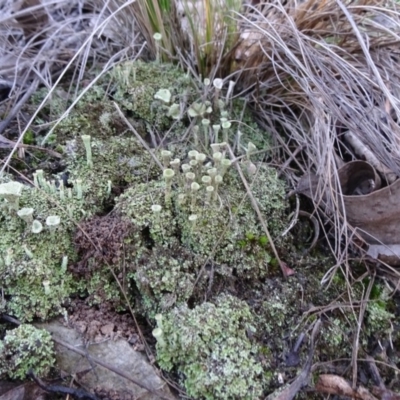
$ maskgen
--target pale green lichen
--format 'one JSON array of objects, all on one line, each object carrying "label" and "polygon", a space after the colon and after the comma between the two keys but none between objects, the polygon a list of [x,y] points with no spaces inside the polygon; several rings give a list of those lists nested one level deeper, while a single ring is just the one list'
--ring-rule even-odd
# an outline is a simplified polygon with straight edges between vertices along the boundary
[{"label": "pale green lichen", "polygon": [[[143,253],[136,263],[136,271],[132,274],[127,275],[133,277],[141,295],[141,299],[143,310],[147,315],[152,316],[157,312],[161,312],[167,310],[176,305],[186,304],[189,299],[193,296],[195,288],[194,286],[195,278],[193,271],[199,270],[204,263],[204,259],[197,257],[183,247],[176,245],[171,247],[167,250],[161,246],[155,246],[151,252],[149,251]],[[204,288],[204,279],[197,283],[196,292]]]},{"label": "pale green lichen", "polygon": [[[60,313],[62,309],[62,304],[68,296],[71,290],[71,277],[60,269],[62,258],[67,255],[73,260],[75,256],[71,240],[72,234],[75,228],[74,223],[62,212],[64,218],[55,237],[47,228],[35,234],[17,214],[11,216],[4,208],[0,213],[0,257],[3,261],[0,265],[0,279],[6,300],[3,306],[4,311],[17,317],[23,321],[29,321],[35,318],[45,319],[52,315]],[[23,185],[20,198],[21,206],[35,209],[35,225],[41,224],[45,226],[45,221],[57,209],[55,199],[42,190]],[[49,280],[51,291],[46,294],[41,282]],[[3,176],[3,180],[9,179]]]},{"label": "pale green lichen", "polygon": [[6,375],[12,379],[25,379],[28,371],[32,370],[34,374],[40,377],[44,377],[48,375],[55,362],[53,343],[51,336],[46,330],[38,329],[31,325],[23,324],[15,329],[7,331],[6,335],[0,343],[0,375]]},{"label": "pale green lichen", "polygon": [[[158,348],[160,364],[167,369],[174,368],[188,376],[185,383],[189,393],[210,398],[258,398],[262,381],[267,393],[276,388],[278,370],[294,378],[298,371],[278,364],[302,330],[307,331],[325,305],[339,299],[347,306],[329,309],[325,315],[316,350],[316,359],[349,358],[353,347],[354,313],[347,305],[362,300],[360,287],[356,284],[348,298],[346,280],[335,277],[329,290],[321,290],[320,282],[327,266],[334,262],[323,256],[300,258],[298,249],[291,249],[290,240],[278,237],[288,224],[285,208],[285,187],[274,170],[262,163],[266,153],[255,151],[268,149],[269,135],[256,124],[243,99],[234,99],[228,108],[221,94],[210,87],[213,95],[206,99],[184,72],[169,64],[126,62],[99,80],[55,130],[59,151],[65,154],[68,186],[58,186],[46,182],[59,179],[42,172],[34,176],[38,189],[23,187],[20,207],[33,207],[33,218],[44,225],[47,215],[60,215],[62,229],[59,243],[50,242],[47,249],[40,240],[51,237],[46,228],[35,236],[20,218],[12,219],[7,206],[0,213],[0,229],[9,230],[8,239],[0,238],[0,270],[9,274],[4,283],[6,303],[1,310],[29,320],[36,316],[45,318],[61,311],[61,305],[71,292],[71,278],[62,259],[67,258],[72,265],[78,258],[71,244],[72,220],[85,222],[112,209],[117,218],[128,219],[134,227],[121,243],[121,252],[107,263],[87,253],[86,276],[74,285],[90,304],[106,301],[117,308],[125,302],[111,272],[115,273],[136,310],[151,318],[160,311],[165,315],[164,338],[169,339],[164,350]],[[377,296],[367,306],[365,324],[360,334],[360,355],[367,349],[370,337],[383,337],[398,344],[390,300]],[[232,298],[230,310],[223,315],[221,305],[212,303],[218,294],[225,291],[236,292],[238,298],[250,299],[252,315],[245,318],[255,341],[263,344],[250,351],[241,325],[236,331],[228,325],[230,320],[237,321],[235,305],[248,309],[237,298]],[[236,163],[242,169],[281,257],[297,274],[282,283],[280,270],[236,168]],[[150,146],[161,144],[169,149],[152,150],[165,167],[175,171],[171,182],[164,182],[163,173],[120,117],[114,105],[115,100],[128,121]],[[181,333],[196,332],[192,339],[197,348],[186,355],[186,342],[175,337]],[[90,135],[93,167],[89,169],[81,135]],[[245,364],[244,357],[254,361],[252,351],[262,358],[266,370],[259,376],[254,363]],[[212,324],[220,341],[212,342],[206,330],[205,340],[199,330]],[[233,165],[219,140],[227,140],[237,158]],[[245,355],[226,356],[225,350],[244,345]],[[169,91],[168,104],[154,96],[161,91]],[[174,340],[180,343],[176,355],[172,352]],[[300,353],[302,363],[305,359],[307,346]],[[237,377],[233,383],[227,375]]]},{"label": "pale green lichen", "polygon": [[[155,173],[156,167],[152,163],[150,155],[144,150],[136,139],[129,137],[111,137],[107,140],[103,140],[92,137],[91,144],[92,160],[96,168],[89,167],[86,163],[86,152],[85,148],[79,139],[70,141],[67,144],[69,181],[73,183],[78,180],[82,180],[82,189],[85,203],[90,204],[97,212],[101,212],[110,197],[110,188],[119,190],[129,184],[141,182]],[[82,214],[80,218],[91,216]]]},{"label": "pale green lichen", "polygon": [[[169,246],[178,243],[204,259],[208,257],[217,264],[216,270],[218,274],[218,265],[227,265],[239,275],[247,278],[267,276],[268,263],[271,259],[270,250],[265,235],[250,201],[246,196],[243,184],[237,171],[232,168],[224,171],[224,178],[211,171],[210,166],[199,164],[193,166],[193,172],[175,174],[165,183],[159,173],[158,179],[131,187],[117,200],[117,207],[123,215],[129,217],[134,225],[143,230],[148,228],[150,237],[157,245]],[[278,179],[274,170],[261,164],[258,173],[252,180],[252,193],[273,237],[277,237],[283,230],[286,225],[284,193],[285,189],[284,183]],[[162,205],[162,209],[156,216],[152,211],[152,204]],[[210,179],[214,182],[212,198],[210,199],[206,188],[210,185]],[[196,215],[196,223],[192,224],[193,215]],[[209,174],[213,175],[207,180],[203,177]],[[193,270],[194,275],[199,271]]]},{"label": "pale green lichen", "polygon": [[[110,186],[117,187],[142,179],[149,171],[149,155],[144,152],[140,153],[137,141],[131,138],[111,138],[108,143],[95,139],[91,141],[92,157],[96,169],[87,165],[85,144],[80,140],[67,150],[68,186],[62,180],[38,170],[35,176],[35,187],[19,184],[19,209],[29,208],[34,210],[34,221],[30,226],[15,212],[10,212],[7,200],[6,206],[0,209],[0,277],[6,301],[1,309],[23,321],[30,321],[34,318],[46,319],[63,311],[63,306],[72,291],[78,290],[94,293],[96,289],[104,291],[109,287],[108,299],[119,292],[111,275],[102,274],[103,280],[96,279],[92,282],[81,282],[74,279],[62,266],[63,258],[68,257],[70,263],[76,262],[77,258],[73,238],[76,228],[76,222],[102,211],[110,199]],[[7,188],[14,182],[9,176],[3,176],[0,181]],[[110,281],[109,286],[103,279]],[[42,282],[48,282],[45,287]]]},{"label": "pale green lichen", "polygon": [[254,331],[250,309],[246,304],[231,296],[222,295],[213,303],[206,302],[191,310],[185,305],[173,309],[163,317],[161,325],[162,339],[157,341],[157,361],[162,368],[169,371],[173,366],[184,375],[184,385],[189,396],[196,398],[215,399],[257,399],[262,393],[262,387],[261,378],[263,369],[256,359],[257,346],[248,339],[246,331]]},{"label": "pale green lichen", "polygon": [[[111,89],[114,100],[119,104],[122,109],[133,112],[135,116],[150,124],[157,129],[166,129],[171,123],[171,118],[167,115],[169,108],[164,104],[170,102],[181,103],[185,104],[195,94],[195,87],[192,80],[177,67],[166,63],[146,63],[139,61],[127,62],[115,67],[111,74],[113,84]],[[168,93],[167,97],[164,93]]]}]

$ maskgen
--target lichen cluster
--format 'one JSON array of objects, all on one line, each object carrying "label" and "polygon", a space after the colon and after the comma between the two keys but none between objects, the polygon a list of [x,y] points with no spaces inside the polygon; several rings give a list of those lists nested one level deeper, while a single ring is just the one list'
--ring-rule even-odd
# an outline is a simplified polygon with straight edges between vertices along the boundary
[{"label": "lichen cluster", "polygon": [[248,333],[254,332],[255,328],[252,324],[252,315],[247,304],[230,295],[222,295],[216,299],[215,303],[205,302],[191,310],[185,305],[176,308],[164,317],[158,316],[157,328],[152,332],[157,338],[157,361],[162,368],[168,371],[174,367],[185,376],[184,385],[188,394],[194,398],[217,399],[257,399],[262,393],[262,375],[263,369],[256,358],[258,347],[248,339]]},{"label": "lichen cluster", "polygon": [[[246,192],[238,172],[227,157],[222,143],[219,150],[209,155],[193,150],[189,151],[186,162],[173,158],[171,152],[162,151],[160,157],[166,165],[174,168],[165,168],[163,173],[159,172],[158,178],[130,187],[116,200],[116,209],[123,218],[128,218],[136,228],[131,242],[144,244],[138,251],[136,259],[131,259],[129,271],[141,293],[146,311],[154,313],[185,302],[191,297],[198,301],[206,286],[237,276],[247,280],[264,278],[267,274],[272,257],[268,241]],[[279,181],[274,170],[260,163],[254,175],[246,172],[246,176],[253,188],[252,193],[272,234],[276,237],[285,227],[284,183]],[[246,160],[238,166],[246,171],[250,160]],[[204,267],[208,265],[208,272]]]},{"label": "lichen cluster", "polygon": [[[0,310],[28,322],[35,318],[46,319],[62,312],[72,292],[84,295],[88,304],[107,302],[118,310],[125,308],[127,298],[135,310],[156,323],[157,361],[163,369],[178,372],[189,395],[195,398],[220,399],[255,399],[279,386],[276,376],[283,371],[293,378],[297,372],[282,362],[292,343],[318,317],[312,308],[323,306],[340,297],[345,302],[357,302],[364,291],[358,286],[346,297],[346,281],[336,281],[328,291],[321,291],[319,283],[331,261],[321,255],[300,259],[289,238],[280,235],[289,226],[285,198],[286,185],[265,162],[263,150],[268,147],[268,135],[257,127],[240,99],[232,100],[222,93],[223,80],[194,82],[173,65],[155,63],[129,62],[116,67],[85,94],[74,110],[55,128],[52,139],[64,156],[62,173],[56,173],[50,168],[35,172],[31,181],[15,185],[15,178],[7,175],[0,178],[0,279],[5,301]],[[351,329],[352,311],[338,308],[326,315],[315,354],[322,359],[348,357],[352,347]],[[360,341],[366,347],[368,336],[381,335],[391,338],[393,317],[382,289],[366,309],[366,335],[361,334]],[[297,273],[282,283],[274,255],[239,172],[243,174],[280,255]],[[20,331],[9,331],[0,348],[4,355],[6,340],[10,355],[17,346],[10,338]],[[9,368],[13,377],[21,377],[26,373],[3,363],[1,369]],[[23,327],[27,340],[38,338],[38,331]],[[127,118],[121,118],[114,101]],[[40,361],[34,368],[41,372]],[[150,150],[143,148],[143,139]]]},{"label": "lichen cluster", "polygon": [[[83,220],[74,235],[75,256],[68,268],[77,281],[77,287],[88,294],[90,301],[113,301],[116,307],[120,298],[111,270],[118,276],[137,310],[150,317],[162,311],[166,322],[165,334],[169,333],[168,320],[190,330],[200,323],[211,336],[194,340],[188,361],[183,358],[184,348],[172,358],[167,347],[157,355],[161,363],[169,357],[168,369],[176,367],[186,375],[185,386],[192,395],[210,398],[256,398],[262,391],[260,375],[262,370],[255,357],[257,346],[246,337],[246,329],[253,329],[249,308],[234,297],[221,295],[237,278],[249,281],[267,276],[272,258],[268,241],[249,199],[237,169],[242,169],[271,234],[276,238],[286,226],[284,194],[286,185],[278,179],[275,171],[264,164],[256,148],[267,145],[266,137],[243,110],[241,101],[234,101],[233,106],[221,96],[222,81],[202,85],[203,98],[195,97],[198,90],[189,78],[171,65],[124,63],[110,74],[111,88],[106,95],[104,87],[96,86],[86,94],[76,108],[54,131],[65,155],[70,190],[86,204],[70,213],[75,221]],[[116,101],[127,116],[129,122],[151,146],[157,143],[159,133],[168,130],[168,149],[153,151],[163,165],[161,170],[120,118],[112,101]],[[113,205],[113,198],[120,193],[111,216],[95,216]],[[231,160],[228,145],[241,160]],[[60,201],[63,208],[68,209],[68,195]],[[190,142],[180,142],[181,137],[190,133]],[[188,310],[188,301],[196,305],[194,310]],[[203,305],[204,293],[211,299]],[[118,238],[112,229],[118,229]],[[177,319],[183,309],[182,319]]]},{"label": "lichen cluster", "polygon": [[12,379],[22,379],[26,378],[26,374],[31,370],[36,375],[40,377],[46,376],[55,363],[54,348],[50,333],[42,329],[38,329],[31,325],[27,324],[23,324],[12,330],[7,331],[4,339],[0,341],[0,376],[5,375]]},{"label": "lichen cluster", "polygon": [[68,208],[73,216],[83,205],[83,199],[78,200],[74,194],[69,203],[69,207],[60,208],[53,194],[56,190],[54,183],[43,180],[38,186],[29,186],[12,180],[6,176],[0,179],[0,190],[8,185],[15,185],[20,187],[17,207],[11,207],[6,195],[0,195],[0,232],[0,280],[5,297],[5,301],[2,305],[2,311],[14,315],[23,321],[29,321],[35,318],[45,319],[52,315],[62,313],[62,305],[72,290],[71,278],[67,272],[68,260],[73,260],[75,255],[71,243],[71,234],[75,228],[70,218]]}]

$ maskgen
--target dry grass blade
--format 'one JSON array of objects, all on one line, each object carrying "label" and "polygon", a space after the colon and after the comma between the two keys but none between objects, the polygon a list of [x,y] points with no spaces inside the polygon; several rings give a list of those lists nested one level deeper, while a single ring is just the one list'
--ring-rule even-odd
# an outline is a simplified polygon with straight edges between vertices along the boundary
[{"label": "dry grass blade", "polygon": [[338,191],[338,159],[345,153],[348,159],[356,158],[344,139],[344,132],[351,131],[362,142],[372,150],[380,163],[398,176],[400,175],[400,128],[398,124],[400,120],[400,75],[398,64],[400,55],[395,45],[400,39],[400,16],[395,2],[386,3],[367,0],[361,2],[349,1],[344,2],[309,0],[299,5],[290,0],[286,5],[278,3],[249,8],[241,17],[241,39],[233,50],[241,68],[248,72],[241,72],[240,85],[247,91],[259,119],[277,137],[284,137],[288,158],[299,146],[304,149],[301,156],[296,159],[306,171],[311,171],[318,176],[318,189],[314,195],[314,202],[318,206],[324,198],[325,208],[334,211],[332,215],[324,214],[324,218],[333,218],[336,229],[333,251],[339,260],[343,260],[343,244],[346,251],[351,239],[347,238],[346,218]]},{"label": "dry grass blade", "polygon": [[[273,240],[270,234],[264,219],[256,202],[251,192],[251,189],[239,165],[236,162],[235,166],[238,172],[244,186],[253,208],[256,213],[258,217],[265,234],[267,235],[270,245],[275,256],[281,269],[284,278],[287,278],[287,273],[282,261],[281,260],[277,251]],[[229,145],[228,150],[230,154],[231,159],[234,160],[235,156]]]},{"label": "dry grass blade", "polygon": [[[1,56],[0,75],[5,82],[10,82],[9,86],[8,100],[0,105],[1,111],[11,116],[10,110],[18,110],[23,106],[21,96],[32,86],[32,82],[38,82],[49,89],[48,95],[35,111],[33,118],[23,118],[27,122],[17,143],[21,142],[23,136],[47,101],[56,95],[55,90],[67,73],[73,72],[68,96],[73,99],[77,96],[85,73],[89,71],[88,64],[93,68],[103,67],[103,72],[109,69],[111,65],[124,58],[131,58],[141,51],[141,44],[137,34],[133,14],[129,25],[120,24],[120,15],[126,15],[125,9],[129,9],[129,2],[121,6],[112,0],[104,3],[79,0],[71,4],[60,0],[41,2],[37,0],[27,0],[18,2],[10,2],[5,5],[0,20],[0,52]],[[2,132],[8,127],[12,118],[7,118],[1,126]],[[30,95],[23,97],[24,103]],[[13,130],[14,137],[18,134]]]}]

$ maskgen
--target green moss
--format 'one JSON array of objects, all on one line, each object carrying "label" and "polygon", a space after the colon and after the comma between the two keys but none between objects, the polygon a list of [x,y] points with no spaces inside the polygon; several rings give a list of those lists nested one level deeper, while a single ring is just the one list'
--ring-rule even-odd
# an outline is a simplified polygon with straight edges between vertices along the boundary
[{"label": "green moss", "polygon": [[162,368],[168,370],[175,366],[185,376],[184,385],[189,395],[195,398],[216,399],[256,399],[262,394],[261,376],[263,367],[256,361],[255,355],[258,350],[256,346],[247,338],[246,331],[254,331],[251,321],[252,317],[248,306],[234,297],[222,295],[216,300],[215,304],[206,302],[190,311],[186,305],[174,309],[163,317],[160,328],[163,330],[162,339],[157,341],[157,361]]},{"label": "green moss", "polygon": [[395,315],[391,311],[392,296],[388,289],[383,285],[375,283],[371,291],[371,297],[366,309],[366,327],[368,331],[376,337],[381,339],[391,333],[393,329],[393,322],[395,319]]},{"label": "green moss", "polygon": [[44,377],[48,375],[55,362],[53,344],[50,333],[44,330],[35,328],[34,326],[26,324],[22,324],[18,328],[8,331],[2,341],[0,341],[0,376],[4,374],[13,379],[24,379],[31,368],[35,374],[40,377]]},{"label": "green moss", "polygon": [[28,130],[25,134],[23,138],[23,143],[29,145],[33,145],[35,142],[35,136],[33,131],[29,130]]}]

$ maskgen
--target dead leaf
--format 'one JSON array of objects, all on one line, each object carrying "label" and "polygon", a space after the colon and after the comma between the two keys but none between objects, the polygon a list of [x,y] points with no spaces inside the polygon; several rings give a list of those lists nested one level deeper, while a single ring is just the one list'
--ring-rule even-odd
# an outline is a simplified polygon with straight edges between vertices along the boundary
[{"label": "dead leaf", "polygon": [[[356,228],[356,233],[370,246],[369,255],[393,265],[400,265],[400,179],[385,187],[380,188],[381,182],[372,166],[362,161],[354,161],[345,165],[338,170],[346,217],[350,226]],[[322,190],[318,187],[319,181],[317,175],[309,174],[300,179],[297,192],[315,199],[317,192]],[[326,207],[327,187],[320,196],[322,200],[320,206],[324,208],[325,212],[330,213],[335,211]]]},{"label": "dead leaf", "polygon": [[286,276],[292,276],[292,275],[296,274],[296,272],[288,266],[285,262],[281,262],[282,269],[285,271]]},{"label": "dead leaf", "polygon": [[4,381],[0,381],[0,400],[33,400],[31,399],[40,400],[46,400],[46,392],[44,391],[33,382],[27,382],[22,384],[17,382]]},{"label": "dead leaf", "polygon": [[377,400],[377,398],[370,394],[366,388],[360,387],[355,390],[353,390],[351,386],[345,379],[341,377],[336,375],[326,374],[319,375],[319,379],[315,387],[316,390],[321,393],[326,393],[335,395],[344,396],[354,399],[367,400]]}]

